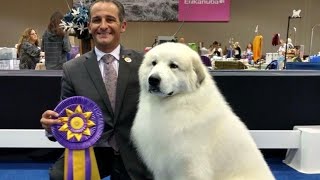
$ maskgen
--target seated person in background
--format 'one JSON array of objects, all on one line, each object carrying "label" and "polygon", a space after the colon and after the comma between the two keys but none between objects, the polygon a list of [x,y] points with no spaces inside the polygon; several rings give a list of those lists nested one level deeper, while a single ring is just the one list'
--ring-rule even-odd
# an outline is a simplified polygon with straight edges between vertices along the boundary
[{"label": "seated person in background", "polygon": [[300,55],[300,48],[302,47],[298,46],[294,46],[294,51],[295,55],[292,59],[293,62],[303,62],[303,57],[304,56]]},{"label": "seated person in background", "polygon": [[234,58],[238,59],[239,61],[241,58],[241,49],[239,43],[240,42],[235,42],[234,45]]},{"label": "seated person in background", "polygon": [[44,52],[40,52],[40,58],[39,63],[36,64],[35,70],[46,70],[45,61],[45,53]]},{"label": "seated person in background", "polygon": [[218,57],[222,56],[223,53],[221,52],[223,51],[221,47],[219,47],[219,43],[216,41],[212,42],[214,43],[209,47],[209,56],[211,57],[216,56],[220,56]]},{"label": "seated person in background", "polygon": [[233,57],[234,51],[233,47],[231,44],[229,47],[225,46],[224,49],[223,54],[227,55],[226,56],[226,58],[230,58]]},{"label": "seated person in background", "polygon": [[253,50],[252,43],[248,43],[245,52],[244,50],[244,55],[247,57],[253,54]]},{"label": "seated person in background", "polygon": [[45,53],[44,52],[40,52],[40,58],[39,63],[43,63],[44,65],[45,61]]},{"label": "seated person in background", "polygon": [[247,45],[246,50],[244,52],[244,58],[248,59],[248,61],[250,64],[254,63],[253,58],[253,47],[251,42],[250,41]]},{"label": "seated person in background", "polygon": [[279,55],[280,55],[284,56],[286,47],[286,44],[283,39],[280,39],[280,45],[278,51]]},{"label": "seated person in background", "polygon": [[294,49],[294,46],[292,42],[291,38],[288,38],[288,47],[287,45],[288,49],[292,50],[290,49]]},{"label": "seated person in background", "polygon": [[[282,39],[280,39],[280,46],[278,50],[279,55],[285,56],[283,55],[285,55],[286,47],[286,42]],[[291,38],[288,38],[287,53],[295,53],[295,49],[293,43],[292,45],[292,41]]]},{"label": "seated person in background", "polygon": [[17,50],[19,57],[20,61],[19,68],[22,69],[35,69],[37,63],[39,62],[40,58],[40,53],[41,51],[39,47],[39,42],[37,34],[35,30],[31,28],[26,28],[20,38],[18,44]]}]

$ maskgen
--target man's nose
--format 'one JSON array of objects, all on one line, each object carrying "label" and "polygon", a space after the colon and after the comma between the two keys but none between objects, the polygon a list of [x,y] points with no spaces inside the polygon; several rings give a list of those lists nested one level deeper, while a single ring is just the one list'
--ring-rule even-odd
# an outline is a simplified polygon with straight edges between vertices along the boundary
[{"label": "man's nose", "polygon": [[101,23],[100,28],[108,29],[107,28],[109,27],[109,23],[105,20],[102,20]]}]

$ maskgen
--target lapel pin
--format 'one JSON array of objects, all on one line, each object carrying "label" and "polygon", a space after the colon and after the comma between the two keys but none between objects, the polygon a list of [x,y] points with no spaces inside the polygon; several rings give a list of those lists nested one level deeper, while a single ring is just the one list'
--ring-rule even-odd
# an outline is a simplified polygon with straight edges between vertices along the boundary
[{"label": "lapel pin", "polygon": [[129,57],[125,57],[124,60],[129,63],[133,60]]}]

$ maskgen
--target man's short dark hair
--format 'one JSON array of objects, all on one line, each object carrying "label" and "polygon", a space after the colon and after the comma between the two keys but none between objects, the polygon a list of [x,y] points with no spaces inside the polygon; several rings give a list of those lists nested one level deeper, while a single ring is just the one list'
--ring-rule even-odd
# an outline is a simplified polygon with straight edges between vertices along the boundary
[{"label": "man's short dark hair", "polygon": [[119,11],[118,15],[119,17],[120,22],[122,23],[124,21],[125,17],[125,12],[124,7],[122,3],[116,0],[97,0],[93,2],[90,6],[89,19],[91,19],[91,10],[93,5],[99,2],[112,3],[116,5]]}]

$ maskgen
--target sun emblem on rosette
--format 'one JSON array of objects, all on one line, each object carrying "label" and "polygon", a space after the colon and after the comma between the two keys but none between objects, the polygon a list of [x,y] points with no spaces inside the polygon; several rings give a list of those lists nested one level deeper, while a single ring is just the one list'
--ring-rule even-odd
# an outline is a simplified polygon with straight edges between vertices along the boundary
[{"label": "sun emblem on rosette", "polygon": [[98,141],[104,130],[104,120],[101,109],[99,107],[96,103],[88,98],[81,96],[74,96],[63,100],[55,107],[54,111],[59,113],[58,120],[62,122],[51,127],[52,134],[57,141],[63,146],[69,149],[84,149],[89,147],[93,145]]},{"label": "sun emblem on rosette", "polygon": [[69,140],[74,137],[77,141],[80,141],[84,135],[87,136],[91,136],[91,131],[90,129],[96,125],[92,120],[90,120],[92,113],[93,112],[83,112],[83,111],[80,105],[78,105],[73,112],[72,110],[71,110],[67,108],[65,109],[66,113],[67,116],[63,117],[59,117],[59,119],[62,123],[63,125],[57,130],[68,133],[67,134],[67,140]]}]

